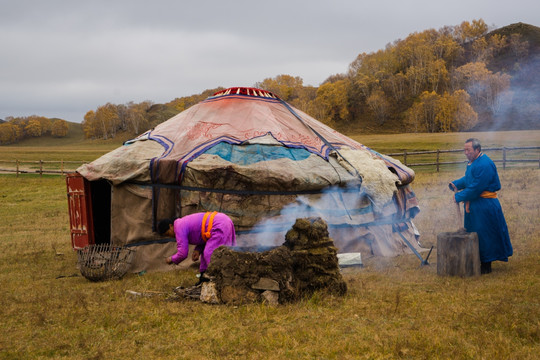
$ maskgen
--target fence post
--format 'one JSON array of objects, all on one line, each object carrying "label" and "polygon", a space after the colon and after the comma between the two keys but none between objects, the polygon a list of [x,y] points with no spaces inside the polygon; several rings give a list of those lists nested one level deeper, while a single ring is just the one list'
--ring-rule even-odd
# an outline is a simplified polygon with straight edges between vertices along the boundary
[{"label": "fence post", "polygon": [[61,175],[63,176],[64,175],[63,170],[63,159],[61,159]]},{"label": "fence post", "polygon": [[506,147],[503,147],[503,170],[507,169],[506,168]]},{"label": "fence post", "polygon": [[16,163],[16,177],[20,176],[19,175],[19,161],[17,158]]},{"label": "fence post", "polygon": [[407,165],[407,152],[405,149],[403,154],[404,156],[404,165]]},{"label": "fence post", "polygon": [[40,162],[40,177],[42,177],[43,169],[43,160],[38,161]]},{"label": "fence post", "polygon": [[440,151],[441,150],[437,149],[436,160],[436,172],[439,172],[439,163],[440,155]]}]

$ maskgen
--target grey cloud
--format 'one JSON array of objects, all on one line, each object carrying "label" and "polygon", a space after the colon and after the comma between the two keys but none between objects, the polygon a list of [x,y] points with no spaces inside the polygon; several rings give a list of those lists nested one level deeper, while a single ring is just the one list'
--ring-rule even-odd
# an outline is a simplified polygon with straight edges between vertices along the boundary
[{"label": "grey cloud", "polygon": [[334,1],[214,1],[120,0],[114,1],[32,0],[0,1],[0,118],[35,114],[62,117],[72,121],[81,121],[85,113],[107,102],[119,103],[148,100],[163,102],[219,86],[252,86],[255,82],[284,73],[302,77],[305,84],[317,86],[330,75],[343,72],[359,53],[375,51],[412,32],[458,24],[465,20],[483,18],[487,23],[502,26],[521,21],[537,25],[540,17],[540,2],[529,0],[515,0],[510,4],[498,5],[489,0],[471,1],[456,0],[452,3],[442,3],[424,0],[371,2],[338,0]]}]

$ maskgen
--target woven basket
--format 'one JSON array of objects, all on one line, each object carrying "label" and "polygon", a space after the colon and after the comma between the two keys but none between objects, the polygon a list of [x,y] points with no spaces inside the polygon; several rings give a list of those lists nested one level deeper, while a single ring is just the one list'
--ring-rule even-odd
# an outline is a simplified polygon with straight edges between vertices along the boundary
[{"label": "woven basket", "polygon": [[112,246],[108,244],[98,244],[94,245],[89,245],[77,251],[78,265],[82,275],[90,281],[102,281],[122,278],[126,274],[129,269],[134,252],[132,248]]}]

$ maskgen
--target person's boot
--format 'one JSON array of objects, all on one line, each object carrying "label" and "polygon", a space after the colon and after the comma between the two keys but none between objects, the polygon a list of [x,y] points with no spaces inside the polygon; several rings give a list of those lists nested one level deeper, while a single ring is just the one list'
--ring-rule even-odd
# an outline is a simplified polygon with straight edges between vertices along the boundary
[{"label": "person's boot", "polygon": [[492,269],[491,268],[491,262],[482,262],[481,265],[481,274],[487,274],[491,273]]},{"label": "person's boot", "polygon": [[197,286],[202,285],[202,283],[207,282],[211,281],[210,280],[210,279],[204,276],[204,272],[201,272],[199,277],[199,281],[194,285]]}]

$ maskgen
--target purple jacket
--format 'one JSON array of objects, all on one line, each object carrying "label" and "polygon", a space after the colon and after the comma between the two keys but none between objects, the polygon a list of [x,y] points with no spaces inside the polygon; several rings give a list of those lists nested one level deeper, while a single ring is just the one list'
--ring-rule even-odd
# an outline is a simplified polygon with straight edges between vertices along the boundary
[{"label": "purple jacket", "polygon": [[[236,245],[236,236],[233,222],[228,216],[222,213],[217,213],[214,218],[210,238],[205,242],[202,238],[201,233],[202,221],[205,213],[196,213],[179,218],[174,221],[174,230],[177,243],[177,253],[171,257],[172,262],[177,264],[187,258],[189,250],[189,245],[195,245],[195,249],[201,253],[200,264],[200,272],[206,271],[212,255],[213,251],[221,245],[232,246]],[[204,228],[207,229],[210,217],[208,217]]]}]

